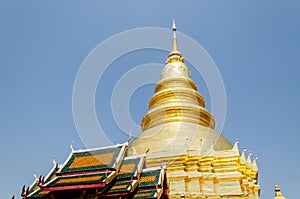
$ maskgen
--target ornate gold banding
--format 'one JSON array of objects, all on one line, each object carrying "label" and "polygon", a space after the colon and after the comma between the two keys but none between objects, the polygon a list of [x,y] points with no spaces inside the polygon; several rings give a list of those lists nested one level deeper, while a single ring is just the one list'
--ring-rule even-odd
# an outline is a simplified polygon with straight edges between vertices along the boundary
[{"label": "ornate gold banding", "polygon": [[166,64],[174,62],[179,62],[184,63],[184,60],[181,56],[177,55],[173,55],[171,56],[167,59]]},{"label": "ornate gold banding", "polygon": [[203,108],[202,107],[194,108],[196,107],[182,106],[178,105],[180,106],[173,106],[163,107],[152,112],[148,112],[144,117],[141,123],[141,127],[143,131],[154,126],[156,126],[160,124],[172,122],[187,122],[199,124],[207,127],[214,128],[215,124],[215,123],[214,119],[210,113]]},{"label": "ornate gold banding", "polygon": [[149,110],[157,106],[170,103],[188,103],[198,105],[204,107],[205,107],[205,102],[203,97],[196,91],[188,89],[183,89],[169,90],[168,88],[168,90],[157,93],[152,97],[148,105],[148,108]]},{"label": "ornate gold banding", "polygon": [[155,93],[156,93],[162,90],[170,88],[189,88],[194,90],[197,91],[197,87],[195,83],[195,82],[190,79],[186,78],[167,78],[169,79],[165,79],[158,82],[155,88]]}]

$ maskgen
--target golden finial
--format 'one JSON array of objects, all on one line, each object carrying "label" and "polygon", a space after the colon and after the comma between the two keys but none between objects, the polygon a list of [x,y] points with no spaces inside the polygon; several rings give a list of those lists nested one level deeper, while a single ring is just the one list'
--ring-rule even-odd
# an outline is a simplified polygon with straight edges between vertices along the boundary
[{"label": "golden finial", "polygon": [[250,150],[248,156],[247,161],[251,162],[251,160],[252,152]]},{"label": "golden finial", "polygon": [[280,188],[277,184],[275,187],[275,196],[282,196],[281,191],[280,193]]},{"label": "golden finial", "polygon": [[236,138],[235,143],[232,149],[232,150],[237,151],[239,154],[238,143],[239,145],[239,140],[237,139]]},{"label": "golden finial", "polygon": [[256,162],[258,158],[258,157],[256,154],[255,157],[252,163],[252,168],[254,171],[258,171],[257,164],[257,162]]},{"label": "golden finial", "polygon": [[[173,20],[173,24],[172,29],[175,33],[176,29],[176,24],[174,19]],[[176,35],[175,36],[176,38]]]},{"label": "golden finial", "polygon": [[280,188],[277,184],[275,187],[275,195],[274,199],[286,199],[281,192]]},{"label": "golden finial", "polygon": [[251,167],[252,166],[251,155],[252,157],[252,153],[250,150],[246,161],[247,165],[247,167]]},{"label": "golden finial", "polygon": [[180,53],[179,50],[177,42],[176,33],[177,28],[176,27],[175,21],[173,18],[173,23],[172,28],[173,34],[172,51],[169,53],[167,63],[175,62],[179,62],[183,63],[184,61],[182,57],[181,51]]},{"label": "golden finial", "polygon": [[[172,32],[173,30],[173,38],[176,39],[176,29],[177,31],[175,21],[173,18]],[[178,48],[177,43],[176,41],[176,46],[175,47],[178,52]],[[173,41],[173,46],[172,51],[176,50],[174,48],[174,43]]]},{"label": "golden finial", "polygon": [[177,31],[175,21],[173,18],[172,32],[173,30],[173,38],[172,51],[170,54],[172,54],[172,52],[175,52],[181,56],[181,54],[178,50],[178,47],[176,35],[176,29]]},{"label": "golden finial", "polygon": [[246,162],[246,158],[245,154],[246,150],[246,147],[243,147],[243,150],[241,154],[240,159],[241,163],[245,164]]}]

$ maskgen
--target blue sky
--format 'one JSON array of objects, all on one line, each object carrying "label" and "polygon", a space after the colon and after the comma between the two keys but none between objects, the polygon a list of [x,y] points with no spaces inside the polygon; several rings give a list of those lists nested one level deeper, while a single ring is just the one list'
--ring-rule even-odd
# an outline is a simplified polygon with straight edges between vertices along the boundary
[{"label": "blue sky", "polygon": [[[8,198],[15,194],[18,198],[23,184],[29,185],[33,180],[33,171],[45,175],[52,166],[52,160],[55,155],[58,163],[63,163],[70,152],[70,143],[74,140],[74,148],[84,147],[76,131],[72,113],[72,91],[77,72],[84,59],[98,44],[114,34],[133,28],[148,27],[157,27],[170,28],[172,18],[176,19],[178,30],[194,39],[202,45],[210,55],[218,67],[224,82],[227,98],[227,113],[223,135],[232,142],[239,137],[240,147],[245,146],[259,156],[258,163],[262,198],[273,198],[275,184],[279,184],[287,198],[295,198],[300,186],[298,180],[300,176],[298,166],[300,162],[298,157],[300,101],[299,85],[300,7],[299,1],[258,0],[248,1],[229,0],[223,1],[210,0],[192,1],[110,1],[106,3],[102,1],[28,1],[2,0],[0,4],[0,58],[1,62],[0,73],[0,149],[2,153],[0,168],[0,198]],[[115,142],[121,142],[123,138],[112,136],[120,131],[110,119],[106,119],[107,107],[110,103],[111,88],[117,76],[136,65],[150,62],[164,64],[168,52],[153,50],[130,53],[113,63],[106,76],[97,88],[96,99],[97,113],[105,128]],[[153,84],[141,88],[134,94],[130,103],[131,116],[138,124],[146,110],[146,105],[153,92]],[[200,92],[209,103],[209,95],[200,75],[193,74]]]}]

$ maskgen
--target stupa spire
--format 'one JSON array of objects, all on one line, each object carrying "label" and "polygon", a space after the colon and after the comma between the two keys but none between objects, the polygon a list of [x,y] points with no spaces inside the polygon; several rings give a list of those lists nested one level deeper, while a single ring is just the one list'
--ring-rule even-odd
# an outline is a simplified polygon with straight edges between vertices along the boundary
[{"label": "stupa spire", "polygon": [[[168,56],[167,62],[160,75],[160,81],[156,83],[154,94],[151,98],[148,104],[148,110],[141,122],[141,127],[142,133],[131,143],[127,153],[130,154],[143,154],[148,148],[150,150],[147,156],[152,158],[174,156],[184,153],[191,154],[195,154],[195,149],[201,146],[201,151],[196,152],[212,152],[212,146],[217,150],[225,149],[227,150],[232,149],[232,145],[221,135],[217,132],[213,130],[215,126],[215,121],[211,113],[205,107],[205,100],[198,91],[196,83],[192,80],[190,71],[188,67],[184,62],[182,55],[179,51],[176,32],[177,28],[174,20],[172,26],[173,35],[172,48]],[[236,149],[235,154],[240,153]],[[188,143],[184,141],[187,139]]]},{"label": "stupa spire", "polygon": [[150,100],[148,107],[148,111],[143,118],[141,125],[142,131],[157,126],[175,122],[190,123],[197,124],[214,129],[215,123],[213,116],[205,109],[205,103],[204,99],[197,90],[197,87],[195,83],[191,78],[191,74],[189,69],[185,64],[182,55],[179,51],[177,41],[176,32],[177,28],[174,19],[172,26],[173,38],[172,49],[168,57],[166,66],[163,69],[161,73],[161,80],[157,83],[154,96]]},{"label": "stupa spire", "polygon": [[175,20],[173,19],[172,29],[173,33],[173,37],[172,48],[171,52],[169,53],[167,63],[175,62],[179,62],[183,63],[184,61],[182,57],[182,55],[180,51],[179,50],[177,40],[176,33],[176,29],[177,31]]},{"label": "stupa spire", "polygon": [[178,47],[176,35],[176,30],[177,30],[176,28],[176,24],[174,18],[173,21],[172,29],[173,33],[173,38],[172,51],[178,51]]}]

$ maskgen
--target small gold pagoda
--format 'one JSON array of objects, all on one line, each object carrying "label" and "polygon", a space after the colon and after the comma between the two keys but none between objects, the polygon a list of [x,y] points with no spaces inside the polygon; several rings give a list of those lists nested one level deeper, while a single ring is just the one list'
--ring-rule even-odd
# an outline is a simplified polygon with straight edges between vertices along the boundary
[{"label": "small gold pagoda", "polygon": [[275,195],[274,199],[286,199],[286,197],[284,197],[280,190],[279,186],[277,184],[275,187]]},{"label": "small gold pagoda", "polygon": [[174,198],[201,198],[221,199],[225,198],[248,199],[260,199],[260,187],[258,184],[258,170],[255,158],[251,161],[251,152],[246,158],[245,150],[240,152],[238,148],[238,141],[233,145],[225,138],[221,134],[214,130],[215,125],[215,121],[213,117],[205,108],[205,102],[203,98],[197,90],[196,84],[191,78],[191,74],[189,69],[186,65],[177,43],[175,22],[173,20],[173,39],[172,50],[169,54],[166,64],[161,73],[161,80],[156,84],[155,93],[148,103],[148,111],[144,116],[141,123],[142,132],[131,144],[127,152],[128,155],[134,155],[143,154],[147,151],[146,163],[147,167],[162,165],[166,166],[166,176],[168,184],[168,196],[170,199]]}]

